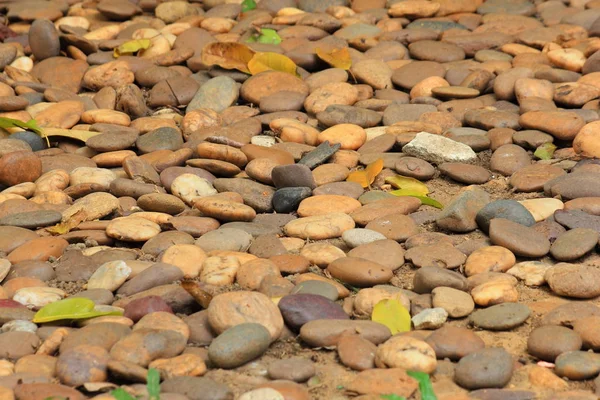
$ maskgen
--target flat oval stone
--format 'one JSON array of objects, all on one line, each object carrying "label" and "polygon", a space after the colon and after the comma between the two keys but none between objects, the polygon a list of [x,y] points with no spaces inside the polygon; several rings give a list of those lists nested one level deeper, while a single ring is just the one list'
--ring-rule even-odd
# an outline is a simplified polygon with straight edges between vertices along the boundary
[{"label": "flat oval stone", "polygon": [[491,178],[491,174],[489,171],[482,167],[474,165],[458,163],[444,163],[438,166],[440,172],[459,182],[467,184],[484,184]]},{"label": "flat oval stone", "polygon": [[530,334],[527,343],[527,351],[532,355],[542,360],[550,362],[554,362],[557,357],[563,353],[571,351],[575,351],[580,349],[582,345],[582,340],[579,334],[568,328],[560,326],[547,325],[536,328]]},{"label": "flat oval stone", "polygon": [[587,299],[597,297],[600,293],[600,271],[595,267],[584,265],[579,265],[563,263],[559,263],[546,271],[545,278],[553,292],[562,296]]},{"label": "flat oval stone", "polygon": [[271,339],[268,331],[263,325],[255,323],[244,323],[232,327],[226,330],[212,341],[208,349],[208,357],[213,364],[221,368],[235,368],[262,355],[269,347]]},{"label": "flat oval stone", "polygon": [[575,228],[559,236],[552,245],[550,251],[551,255],[556,259],[560,261],[572,261],[583,256],[595,248],[598,242],[600,235],[597,231],[591,229],[581,228]]},{"label": "flat oval stone", "polygon": [[597,354],[585,351],[569,351],[558,356],[555,361],[555,371],[558,376],[567,378],[574,381],[590,379],[598,375],[600,368],[600,359]]},{"label": "flat oval stone", "polygon": [[361,287],[368,287],[389,282],[393,275],[392,271],[379,264],[364,259],[352,257],[343,257],[334,261],[327,267],[327,271],[335,278],[354,286]]},{"label": "flat oval stone", "polygon": [[455,381],[462,387],[470,390],[486,388],[502,388],[508,383],[512,376],[513,372],[513,363],[512,356],[505,350],[501,348],[486,348],[467,355],[460,360],[455,370]]},{"label": "flat oval stone", "polygon": [[479,211],[476,216],[476,221],[479,227],[485,232],[489,231],[490,222],[491,220],[501,218],[514,222],[527,227],[533,226],[536,221],[529,211],[521,204],[514,200],[497,200],[487,204],[482,208]]},{"label": "flat oval stone", "polygon": [[469,322],[478,328],[495,331],[499,331],[510,330],[521,325],[529,318],[531,311],[526,305],[518,303],[502,303],[474,312],[469,318]]},{"label": "flat oval stone", "polygon": [[299,331],[302,326],[309,321],[323,319],[348,319],[349,317],[339,305],[328,299],[318,294],[292,294],[283,297],[279,302],[278,306],[287,325],[294,331]]},{"label": "flat oval stone", "polygon": [[62,214],[56,211],[46,210],[41,210],[37,211],[32,211],[13,214],[8,215],[0,219],[0,225],[2,225],[32,229],[53,225],[61,221],[62,217]]},{"label": "flat oval stone", "polygon": [[377,345],[384,342],[392,336],[389,329],[384,325],[368,320],[315,320],[307,323],[300,329],[300,337],[307,345],[314,347],[323,347],[336,346],[344,332],[355,332],[361,337]]},{"label": "flat oval stone", "polygon": [[457,361],[467,355],[485,348],[485,344],[482,339],[478,337],[475,333],[467,329],[446,325],[429,335],[426,341],[435,351],[437,359],[441,359],[448,358],[453,361]]}]

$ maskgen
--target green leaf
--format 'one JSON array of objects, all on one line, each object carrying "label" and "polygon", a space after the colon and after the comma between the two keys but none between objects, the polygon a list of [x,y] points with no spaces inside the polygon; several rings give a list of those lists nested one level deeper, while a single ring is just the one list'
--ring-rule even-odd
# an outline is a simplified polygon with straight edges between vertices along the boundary
[{"label": "green leaf", "polygon": [[394,176],[386,177],[385,182],[390,184],[398,189],[402,189],[409,190],[415,193],[416,195],[425,196],[429,193],[428,187],[424,183],[414,178],[398,175]]},{"label": "green leaf", "polygon": [[264,29],[260,29],[258,35],[253,35],[245,42],[249,43],[276,44],[274,45],[280,44],[282,40],[275,30],[267,28],[262,28]]},{"label": "green leaf", "polygon": [[123,389],[119,388],[114,390],[109,393],[118,400],[137,400],[132,396]]},{"label": "green leaf", "polygon": [[428,374],[421,372],[412,371],[408,371],[407,374],[415,379],[419,382],[419,388],[421,396],[421,400],[438,400],[435,394]]},{"label": "green leaf", "polygon": [[544,143],[535,150],[534,155],[536,157],[539,159],[543,160],[547,160],[552,159],[554,153],[557,147],[557,146],[552,143]]},{"label": "green leaf", "polygon": [[402,196],[407,196],[414,197],[420,200],[422,204],[432,206],[439,209],[443,209],[443,205],[436,200],[426,196],[421,195],[411,190],[403,189],[393,191],[389,192],[390,194],[401,197]]},{"label": "green leaf", "polygon": [[381,399],[390,400],[406,400],[406,398],[398,395],[392,394],[388,394],[390,395],[381,395],[380,397]]},{"label": "green leaf", "polygon": [[241,9],[242,13],[245,12],[252,10],[254,10],[257,6],[256,2],[253,0],[244,0],[241,4],[242,8]]},{"label": "green leaf", "polygon": [[34,315],[33,322],[36,323],[41,323],[71,319],[84,319],[108,315],[122,315],[122,311],[118,311],[110,308],[104,310],[96,308],[95,304],[92,300],[85,298],[77,298],[73,297],[51,303],[43,307]]},{"label": "green leaf", "polygon": [[149,400],[160,400],[160,374],[157,369],[149,368],[147,375],[147,389],[149,397]]},{"label": "green leaf", "polygon": [[49,147],[50,145],[49,140],[44,134],[39,126],[38,126],[36,120],[32,119],[26,122],[23,122],[19,120],[4,117],[0,117],[0,128],[19,128],[31,131],[37,134],[41,137],[45,139]]},{"label": "green leaf", "polygon": [[113,52],[113,57],[117,58],[124,55],[132,55],[140,50],[144,50],[148,49],[151,45],[150,39],[138,39],[134,40],[131,40],[124,43],[115,48]]},{"label": "green leaf", "polygon": [[392,299],[384,299],[377,303],[375,306],[371,317],[372,321],[380,323],[388,327],[393,336],[398,333],[411,331],[411,318],[408,311],[398,300]]}]

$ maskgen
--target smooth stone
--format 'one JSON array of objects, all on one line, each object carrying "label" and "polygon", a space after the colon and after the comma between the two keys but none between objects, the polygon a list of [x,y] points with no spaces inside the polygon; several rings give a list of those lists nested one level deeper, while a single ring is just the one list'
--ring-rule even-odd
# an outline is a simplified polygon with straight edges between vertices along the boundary
[{"label": "smooth stone", "polygon": [[541,326],[533,330],[530,334],[527,343],[527,349],[528,353],[541,360],[550,362],[554,362],[557,357],[563,353],[579,350],[582,345],[582,340],[579,334],[568,328],[560,326],[545,325],[547,326]]},{"label": "smooth stone", "polygon": [[415,274],[413,280],[413,291],[420,294],[433,292],[431,291],[438,287],[447,287],[454,288],[459,290],[466,291],[468,286],[466,278],[460,273],[446,269],[437,267],[421,267]]},{"label": "smooth stone", "polygon": [[350,257],[355,257],[365,259],[379,264],[391,270],[395,270],[401,267],[404,263],[404,250],[400,244],[394,240],[386,239],[382,239],[358,246],[354,248],[346,254]]},{"label": "smooth stone", "polygon": [[328,299],[317,294],[291,294],[284,297],[279,301],[278,306],[286,324],[294,331],[299,331],[304,324],[313,320],[328,319],[348,319],[349,317],[339,305]]},{"label": "smooth stone", "polygon": [[317,373],[314,364],[309,360],[297,357],[288,359],[278,360],[269,365],[268,370],[269,377],[275,380],[282,379],[297,382],[305,382]]},{"label": "smooth stone", "polygon": [[386,326],[376,322],[365,320],[315,320],[307,323],[300,329],[300,338],[307,344],[312,347],[323,347],[336,346],[344,332],[349,332],[356,333],[361,337],[376,345],[381,344],[391,337],[390,331]]},{"label": "smooth stone", "polygon": [[346,231],[342,234],[342,238],[347,245],[351,248],[355,248],[359,246],[367,244],[380,240],[385,240],[386,236],[378,232],[367,229],[355,228]]},{"label": "smooth stone", "polygon": [[595,230],[583,228],[576,228],[568,231],[557,238],[551,246],[550,253],[553,257],[559,261],[572,261],[583,256],[595,248],[598,243],[598,239],[600,238],[600,234]]},{"label": "smooth stone", "polygon": [[214,230],[203,235],[195,241],[195,245],[207,252],[215,250],[220,250],[244,252],[249,248],[253,239],[252,235],[247,232],[240,229],[230,228],[219,228],[221,229]]},{"label": "smooth stone", "polygon": [[424,132],[420,132],[406,145],[402,149],[403,153],[408,155],[438,164],[446,162],[462,162],[467,163],[475,161],[477,157],[476,153],[468,146],[445,137]]},{"label": "smooth stone", "polygon": [[452,200],[436,218],[436,223],[440,228],[455,232],[469,232],[477,229],[476,217],[479,211],[487,205],[490,201],[490,196],[486,191],[478,187],[472,186],[462,191],[456,196]]},{"label": "smooth stone", "polygon": [[485,344],[483,340],[477,336],[474,332],[465,328],[460,328],[447,325],[430,334],[427,338],[426,341],[434,350],[438,359],[448,358],[453,361],[457,361],[469,354],[476,352],[485,348]]},{"label": "smooth stone", "polygon": [[490,228],[490,223],[493,218],[502,218],[527,227],[530,227],[534,225],[536,221],[528,210],[520,203],[514,200],[496,200],[486,205],[477,213],[476,220],[478,225],[484,232],[488,232]]},{"label": "smooth stone", "polygon": [[336,287],[326,282],[322,281],[313,280],[309,280],[297,284],[292,290],[289,294],[310,294],[319,295],[324,297],[330,300],[334,301],[338,299],[338,292]]},{"label": "smooth stone", "polygon": [[313,191],[308,187],[286,187],[277,190],[273,196],[273,209],[279,213],[289,213],[295,211],[303,200],[311,196]]},{"label": "smooth stone", "polygon": [[41,210],[39,211],[33,211],[11,214],[0,219],[0,225],[1,225],[32,229],[43,227],[45,227],[56,224],[62,220],[62,214],[56,211],[48,210]]},{"label": "smooth stone", "polygon": [[531,313],[530,309],[526,305],[518,303],[502,303],[474,312],[469,318],[469,322],[477,328],[495,331],[505,331],[510,330],[523,324],[529,317]]},{"label": "smooth stone", "polygon": [[491,173],[483,167],[468,164],[456,163],[445,163],[438,166],[440,172],[461,183],[468,184],[483,184],[491,179]]},{"label": "smooth stone", "polygon": [[335,278],[354,286],[361,287],[368,287],[389,282],[393,275],[392,271],[374,262],[363,259],[352,257],[341,257],[329,264],[327,271]]},{"label": "smooth stone", "polygon": [[201,400],[205,399],[218,400],[227,400],[233,398],[233,393],[227,385],[206,377],[178,376],[167,378],[162,382],[160,387],[162,393],[174,393],[182,395],[191,400]]},{"label": "smooth stone", "polygon": [[470,390],[486,388],[502,388],[508,383],[512,376],[513,372],[513,363],[512,356],[505,350],[501,348],[486,348],[467,355],[460,360],[455,370],[455,381],[461,386]]},{"label": "smooth stone", "polygon": [[560,296],[587,299],[596,297],[600,295],[600,271],[596,268],[591,266],[563,263],[559,263],[546,271],[545,278],[552,291]]},{"label": "smooth stone", "polygon": [[558,356],[555,361],[555,373],[560,377],[568,378],[570,380],[577,381],[590,379],[598,375],[600,371],[600,359],[597,354],[583,351],[569,351]]},{"label": "smooth stone", "polygon": [[213,340],[208,349],[208,356],[211,362],[217,367],[230,369],[238,367],[262,355],[268,348],[271,340],[269,332],[264,326],[257,323],[244,323],[232,327],[226,330]]}]

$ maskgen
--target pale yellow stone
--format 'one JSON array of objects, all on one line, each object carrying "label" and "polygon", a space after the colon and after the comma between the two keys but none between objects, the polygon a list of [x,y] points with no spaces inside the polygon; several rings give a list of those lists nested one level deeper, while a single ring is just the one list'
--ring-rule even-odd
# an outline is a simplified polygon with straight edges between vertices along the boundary
[{"label": "pale yellow stone", "polygon": [[240,263],[237,258],[229,256],[225,256],[223,257],[210,257],[206,258],[202,266],[202,269],[200,273],[200,281],[206,283],[218,286],[223,286],[231,284],[235,281],[236,274],[240,266]]},{"label": "pale yellow stone", "polygon": [[160,261],[166,263],[176,266],[183,272],[185,278],[194,278],[198,276],[202,268],[202,266],[207,257],[206,253],[198,246],[191,244],[178,244],[170,247],[161,254]]}]

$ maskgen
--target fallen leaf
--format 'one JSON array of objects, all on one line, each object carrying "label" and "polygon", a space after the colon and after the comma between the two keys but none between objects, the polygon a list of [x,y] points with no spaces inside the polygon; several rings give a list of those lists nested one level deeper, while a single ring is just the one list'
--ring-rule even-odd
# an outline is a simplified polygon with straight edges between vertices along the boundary
[{"label": "fallen leaf", "polygon": [[270,52],[266,52],[262,53],[256,53],[248,63],[248,68],[251,74],[255,75],[261,72],[272,70],[288,73],[297,76],[296,70],[297,68],[296,64],[289,58],[281,54]]},{"label": "fallen leaf", "polygon": [[88,131],[84,130],[73,130],[58,128],[44,128],[44,132],[45,136],[50,137],[56,137],[54,136],[62,137],[66,137],[74,139],[85,142],[90,138],[98,135],[103,132]]},{"label": "fallen leaf", "polygon": [[369,187],[374,181],[378,174],[382,171],[384,163],[383,159],[379,159],[368,165],[364,170],[360,170],[350,173],[346,181],[359,183],[363,188]]},{"label": "fallen leaf", "polygon": [[63,235],[69,233],[72,229],[76,227],[81,223],[87,220],[88,218],[87,212],[83,209],[78,211],[64,221],[52,227],[45,228],[47,232],[57,235]]},{"label": "fallen leaf", "polygon": [[253,0],[244,0],[241,4],[242,8],[241,9],[242,13],[252,10],[256,9],[257,5],[255,1]]},{"label": "fallen leaf", "polygon": [[554,153],[557,147],[557,146],[552,143],[544,143],[535,150],[534,155],[536,157],[539,159],[543,160],[547,160],[552,159]]},{"label": "fallen leaf", "polygon": [[384,299],[377,303],[374,308],[371,317],[372,321],[380,323],[389,328],[392,335],[403,332],[408,332],[411,328],[411,318],[409,312],[398,300],[392,299]]},{"label": "fallen leaf", "polygon": [[41,308],[34,316],[32,321],[35,323],[40,323],[71,319],[84,319],[107,315],[122,315],[122,311],[117,311],[113,310],[107,311],[100,311],[95,308],[95,304],[92,300],[85,298],[77,298],[73,297],[51,303]]},{"label": "fallen leaf", "polygon": [[211,43],[205,46],[202,52],[202,62],[208,66],[217,65],[225,69],[236,69],[245,73],[249,73],[248,64],[255,54],[253,50],[243,44],[237,43],[227,43],[217,42],[215,43]]},{"label": "fallen leaf", "polygon": [[352,63],[351,57],[347,47],[339,49],[335,49],[331,51],[326,51],[319,48],[316,49],[316,53],[319,58],[324,61],[332,67],[347,70],[351,69]]},{"label": "fallen leaf", "polygon": [[407,371],[407,374],[419,382],[419,388],[420,396],[421,400],[437,400],[429,375],[423,372],[415,371]]},{"label": "fallen leaf", "polygon": [[124,43],[115,48],[113,52],[113,57],[116,58],[126,55],[132,55],[140,50],[144,50],[148,49],[151,45],[150,39],[134,39],[136,40],[131,40]]},{"label": "fallen leaf", "polygon": [[390,184],[396,188],[401,189],[409,190],[420,196],[426,196],[429,192],[429,190],[425,184],[414,178],[398,175],[394,176],[386,177],[385,182]]},{"label": "fallen leaf", "polygon": [[32,119],[26,122],[23,122],[19,120],[4,117],[0,117],[0,128],[8,129],[11,128],[19,128],[31,131],[35,133],[46,140],[49,147],[50,145],[49,140],[39,126],[38,126],[36,120]]},{"label": "fallen leaf", "polygon": [[402,196],[407,196],[414,197],[420,200],[423,205],[427,205],[432,206],[439,209],[443,209],[443,205],[436,200],[429,197],[418,194],[419,193],[408,189],[400,189],[393,191],[389,192],[390,194],[401,197]]},{"label": "fallen leaf", "polygon": [[245,41],[249,43],[275,44],[276,45],[282,42],[281,38],[274,29],[264,28],[257,28],[258,33],[253,35]]}]

